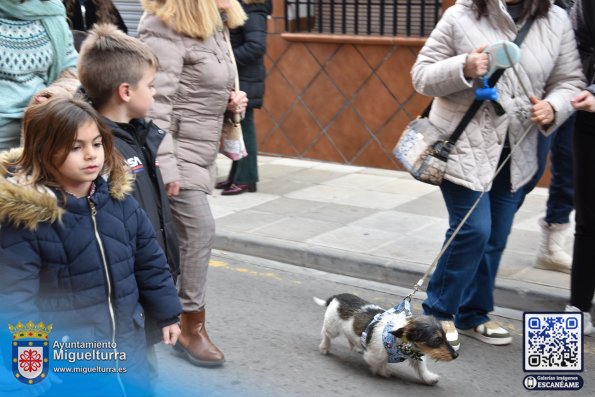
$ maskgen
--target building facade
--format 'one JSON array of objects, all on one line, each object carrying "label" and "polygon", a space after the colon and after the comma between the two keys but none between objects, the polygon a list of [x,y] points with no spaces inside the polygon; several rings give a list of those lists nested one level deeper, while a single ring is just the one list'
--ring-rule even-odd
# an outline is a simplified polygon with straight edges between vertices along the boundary
[{"label": "building facade", "polygon": [[[325,161],[390,169],[402,169],[391,153],[407,123],[421,113],[431,99],[415,92],[411,83],[410,70],[425,39],[445,9],[453,4],[454,0],[273,0],[273,15],[269,20],[266,62],[267,76],[263,108],[255,112],[259,149],[261,154]],[[138,0],[116,0],[115,3],[126,20],[130,31],[134,36],[142,11]],[[541,183],[549,182],[549,171]]]}]

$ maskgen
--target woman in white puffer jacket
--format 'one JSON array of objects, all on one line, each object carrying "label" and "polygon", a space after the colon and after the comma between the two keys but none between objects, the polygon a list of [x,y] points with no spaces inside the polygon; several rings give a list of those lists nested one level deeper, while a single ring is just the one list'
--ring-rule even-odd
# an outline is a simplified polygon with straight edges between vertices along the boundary
[{"label": "woman in white puffer jacket", "polygon": [[[537,171],[537,133],[550,134],[573,113],[569,101],[585,85],[571,23],[565,11],[553,5],[551,0],[459,0],[447,10],[422,49],[412,70],[413,83],[417,92],[435,97],[429,118],[439,131],[430,140],[444,140],[450,136],[474,99],[474,89],[483,86],[481,78],[489,69],[489,56],[482,51],[486,46],[501,41],[513,41],[524,24],[532,17],[534,21],[521,46],[521,61],[516,67],[518,78],[512,69],[507,69],[496,85],[504,115],[497,115],[493,103],[485,102],[464,131],[449,158],[444,182],[440,186],[449,214],[447,240],[484,189],[488,191],[440,260],[428,286],[424,312],[441,319],[449,340],[458,349],[458,332],[495,345],[511,343],[511,335],[487,316],[493,309],[493,291],[497,270],[512,224],[514,215],[524,198],[523,187]],[[517,143],[518,148],[490,186],[497,167]],[[520,137],[526,129],[532,127],[525,139],[519,143]],[[524,95],[523,84],[532,96]]]}]

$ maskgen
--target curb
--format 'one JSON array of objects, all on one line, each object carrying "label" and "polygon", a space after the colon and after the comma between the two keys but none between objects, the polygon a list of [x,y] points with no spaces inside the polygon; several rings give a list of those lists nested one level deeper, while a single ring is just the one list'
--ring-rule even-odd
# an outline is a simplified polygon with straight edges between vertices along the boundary
[{"label": "curb", "polygon": [[[300,242],[282,240],[263,236],[255,236],[234,232],[218,231],[214,245],[215,249],[243,254],[333,273],[384,283],[411,289],[423,275],[429,265],[424,265],[404,260],[398,262],[390,258],[361,254],[328,247],[323,247]],[[569,298],[569,290],[509,279],[497,279],[494,299],[497,306],[523,311],[562,311]]]}]

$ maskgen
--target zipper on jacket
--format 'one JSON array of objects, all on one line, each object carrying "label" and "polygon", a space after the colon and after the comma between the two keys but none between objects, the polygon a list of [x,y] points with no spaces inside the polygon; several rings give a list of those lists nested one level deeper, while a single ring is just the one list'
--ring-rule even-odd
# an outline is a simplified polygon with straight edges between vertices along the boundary
[{"label": "zipper on jacket", "polygon": [[120,362],[118,358],[118,349],[115,341],[116,329],[115,314],[112,299],[112,289],[110,275],[103,244],[98,231],[96,218],[97,212],[95,205],[89,197],[87,198],[91,212],[91,216],[96,240],[98,244],[104,268],[104,273],[106,278],[108,293],[108,308],[110,316],[112,328],[112,342],[116,347],[113,349],[116,354],[116,378],[124,397],[127,397],[126,389],[121,378],[120,369]]},{"label": "zipper on jacket", "polygon": [[98,244],[104,268],[104,273],[106,278],[108,293],[108,306],[111,322],[112,328],[112,342],[115,343],[116,326],[115,319],[115,314],[113,306],[112,297],[112,289],[109,270],[107,263],[106,257],[103,244],[98,231],[96,217],[97,211],[95,205],[90,198],[87,198],[91,211],[91,216],[94,229],[95,237]]}]

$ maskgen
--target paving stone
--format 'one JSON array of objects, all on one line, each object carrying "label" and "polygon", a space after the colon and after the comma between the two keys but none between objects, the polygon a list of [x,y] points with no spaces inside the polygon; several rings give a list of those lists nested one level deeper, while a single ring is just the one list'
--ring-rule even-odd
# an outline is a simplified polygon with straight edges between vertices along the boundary
[{"label": "paving stone", "polygon": [[218,218],[216,228],[224,228],[225,230],[237,232],[249,232],[255,229],[274,223],[279,220],[279,215],[253,210],[243,210]]},{"label": "paving stone", "polygon": [[284,239],[292,241],[304,241],[308,239],[337,228],[339,224],[331,222],[327,222],[298,217],[284,217],[275,222],[253,230],[252,234],[274,237],[278,239]]}]

